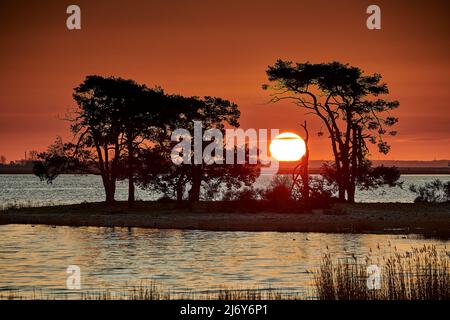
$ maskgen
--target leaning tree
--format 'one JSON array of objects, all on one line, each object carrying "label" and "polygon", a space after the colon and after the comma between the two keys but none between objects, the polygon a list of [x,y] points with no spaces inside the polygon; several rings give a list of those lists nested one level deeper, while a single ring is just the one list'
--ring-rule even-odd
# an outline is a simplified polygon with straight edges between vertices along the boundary
[{"label": "leaning tree", "polygon": [[339,199],[343,202],[346,198],[350,202],[354,202],[356,186],[363,180],[368,181],[363,177],[370,172],[368,168],[369,142],[377,145],[379,152],[386,154],[391,149],[385,139],[386,135],[397,135],[390,128],[398,122],[397,118],[392,116],[390,112],[400,106],[398,101],[385,100],[381,97],[389,93],[387,84],[383,82],[380,74],[365,75],[360,68],[337,62],[315,64],[309,63],[293,63],[289,61],[278,60],[273,66],[269,66],[266,72],[273,85],[264,85],[263,89],[273,89],[272,101],[290,100],[302,108],[318,117],[325,128],[330,140],[334,158],[334,175],[338,190]]}]

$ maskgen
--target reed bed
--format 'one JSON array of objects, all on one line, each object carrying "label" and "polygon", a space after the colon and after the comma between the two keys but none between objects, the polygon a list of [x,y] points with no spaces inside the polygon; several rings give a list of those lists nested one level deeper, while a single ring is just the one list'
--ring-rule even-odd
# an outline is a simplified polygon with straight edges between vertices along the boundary
[{"label": "reed bed", "polygon": [[333,260],[330,254],[326,254],[322,259],[320,267],[315,275],[315,285],[319,299],[324,300],[450,300],[450,253],[446,249],[438,250],[433,246],[426,246],[419,248],[414,248],[404,253],[395,252],[388,257],[383,257],[379,266],[380,274],[379,288],[368,285],[368,267],[373,264],[372,257],[368,256],[364,259],[359,260],[355,257],[337,260]]}]

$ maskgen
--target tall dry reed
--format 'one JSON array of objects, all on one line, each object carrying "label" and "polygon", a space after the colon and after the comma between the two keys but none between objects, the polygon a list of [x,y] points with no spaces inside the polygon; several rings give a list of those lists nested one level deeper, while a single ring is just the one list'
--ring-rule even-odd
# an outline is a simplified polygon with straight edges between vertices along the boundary
[{"label": "tall dry reed", "polygon": [[330,254],[325,255],[315,276],[315,285],[319,299],[324,300],[441,300],[450,300],[450,254],[446,249],[438,250],[433,246],[426,246],[419,248],[413,248],[409,251],[404,253],[394,253],[382,259],[382,265],[378,266],[380,270],[380,287],[375,289],[367,284],[368,276],[367,268],[372,265],[371,258],[358,259],[354,257],[341,260],[333,260]]}]

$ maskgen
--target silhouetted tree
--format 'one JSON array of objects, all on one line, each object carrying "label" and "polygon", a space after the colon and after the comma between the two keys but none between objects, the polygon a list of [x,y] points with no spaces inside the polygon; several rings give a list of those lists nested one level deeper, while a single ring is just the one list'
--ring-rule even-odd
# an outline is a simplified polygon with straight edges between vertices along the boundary
[{"label": "silhouetted tree", "polygon": [[122,102],[118,106],[118,110],[117,119],[122,129],[119,136],[119,142],[123,151],[121,164],[125,166],[119,168],[119,178],[128,178],[128,203],[129,207],[133,207],[135,200],[135,177],[139,160],[137,157],[141,148],[149,148],[156,131],[164,127],[168,121],[167,117],[164,117],[162,111],[165,106],[166,100],[166,96],[161,88],[149,89],[144,85],[140,85],[131,80],[114,79],[118,82],[117,92],[122,96]]},{"label": "silhouetted tree", "polygon": [[137,184],[143,188],[155,193],[162,193],[165,197],[170,198],[175,197],[180,202],[182,201],[186,185],[188,183],[187,174],[191,166],[183,165],[176,166],[170,159],[170,152],[164,147],[158,145],[152,148],[144,149],[140,149],[138,172],[136,179]]},{"label": "silhouetted tree", "polygon": [[[390,115],[390,111],[400,106],[398,101],[382,100],[379,96],[389,93],[387,85],[381,82],[381,74],[365,75],[361,69],[337,62],[317,64],[305,63],[294,64],[289,61],[278,60],[273,66],[269,66],[267,73],[270,81],[274,82],[272,101],[290,100],[307,111],[314,114],[320,118],[329,135],[334,156],[335,166],[335,178],[338,188],[339,200],[344,201],[346,197],[349,202],[354,202],[355,190],[358,178],[366,165],[369,151],[367,141],[377,145],[380,152],[385,154],[389,152],[390,147],[384,139],[385,134],[396,135],[396,131],[388,131],[388,128],[397,123],[398,119]],[[262,87],[267,90],[268,85]]]},{"label": "silhouetted tree", "polygon": [[[309,131],[307,128],[307,123],[306,121],[301,125],[305,133],[304,139],[305,145],[305,154],[301,159],[299,164],[295,167],[292,173],[292,183],[291,192],[294,192],[295,187],[296,188],[300,189],[300,193],[303,201],[307,201],[310,196],[310,179],[308,170],[309,166],[310,149],[309,148]],[[300,182],[299,178],[301,178],[301,184]]]},{"label": "silhouetted tree", "polygon": [[[238,188],[244,185],[251,185],[259,174],[259,166],[247,164],[228,164],[206,163],[203,159],[201,164],[195,164],[193,160],[195,156],[194,142],[191,146],[190,153],[191,164],[174,164],[170,159],[170,155],[173,148],[178,142],[171,141],[172,132],[177,129],[185,129],[194,137],[194,121],[200,121],[204,132],[209,129],[214,128],[219,130],[224,134],[226,125],[238,128],[240,113],[236,104],[217,97],[206,97],[202,99],[195,97],[184,97],[177,95],[172,95],[167,110],[176,111],[177,117],[173,118],[167,123],[166,130],[160,131],[160,136],[154,140],[159,146],[147,152],[141,162],[145,166],[141,167],[143,171],[139,176],[139,182],[144,187],[163,192],[170,195],[174,195],[178,201],[182,200],[188,186],[190,186],[188,194],[190,202],[199,202],[202,184],[224,185],[228,188]],[[225,142],[223,140],[222,155],[226,155]],[[202,141],[202,152],[209,143]],[[249,153],[247,149],[246,156],[248,160]],[[159,163],[158,167],[152,164]],[[238,150],[236,146],[234,153]]]},{"label": "silhouetted tree", "polygon": [[[101,176],[106,196],[106,202],[112,203],[115,199],[116,180],[128,178],[129,186],[128,204],[132,208],[134,201],[135,181],[144,186],[152,185],[156,188],[174,189],[178,199],[182,198],[186,186],[190,185],[189,198],[192,202],[199,200],[201,183],[223,183],[229,186],[234,186],[252,183],[258,174],[259,167],[242,165],[210,165],[205,163],[176,166],[171,160],[172,147],[178,142],[171,141],[171,133],[180,128],[193,132],[194,121],[201,121],[203,130],[214,128],[224,132],[226,125],[237,127],[240,114],[236,104],[216,97],[185,97],[178,95],[166,95],[160,88],[150,89],[133,81],[114,77],[88,76],[82,84],[75,88],[73,97],[78,105],[69,119],[74,143],[63,144],[61,138],[45,152],[39,155],[40,161],[35,163],[35,175],[50,182],[63,172],[70,170],[80,172],[98,172]],[[191,157],[195,156],[193,147]]]},{"label": "silhouetted tree", "polygon": [[58,136],[53,144],[49,146],[46,152],[38,153],[35,160],[33,162],[33,173],[43,181],[47,181],[47,183],[52,183],[61,173],[78,172],[90,172],[88,167],[84,162],[80,162],[79,158],[71,156],[74,145],[70,143],[64,144],[60,136]]},{"label": "silhouetted tree", "polygon": [[84,82],[74,89],[73,99],[77,102],[77,107],[69,118],[75,143],[54,145],[48,152],[41,154],[41,164],[36,164],[35,172],[42,178],[52,181],[62,171],[77,165],[84,170],[88,168],[95,169],[100,173],[106,196],[106,202],[111,203],[115,201],[116,180],[124,178],[129,178],[129,205],[132,206],[134,202],[134,168],[135,158],[138,148],[148,140],[152,130],[163,122],[158,113],[164,103],[164,92],[159,89],[150,89],[133,81],[115,77],[87,76]]},{"label": "silhouetted tree", "polygon": [[[360,164],[355,175],[355,185],[361,190],[371,190],[376,189],[384,185],[391,187],[403,187],[403,182],[398,182],[401,175],[397,167],[386,167],[382,165],[377,167],[372,167],[372,161],[366,160],[361,164]],[[337,190],[339,187],[338,183],[339,179],[335,163],[330,164],[326,163],[322,166],[323,175],[328,185]]]}]

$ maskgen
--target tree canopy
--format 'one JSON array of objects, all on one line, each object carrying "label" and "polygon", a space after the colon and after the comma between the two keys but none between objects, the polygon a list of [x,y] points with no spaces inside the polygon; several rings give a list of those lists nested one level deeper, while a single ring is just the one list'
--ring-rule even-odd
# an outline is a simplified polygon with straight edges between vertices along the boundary
[{"label": "tree canopy", "polygon": [[399,102],[394,100],[388,100],[381,98],[389,92],[387,84],[383,82],[380,74],[365,75],[360,68],[337,62],[315,64],[309,63],[294,63],[290,61],[278,60],[273,66],[269,66],[267,70],[268,79],[272,82],[272,86],[264,85],[263,89],[273,89],[272,101],[290,100],[302,108],[318,117],[322,122],[330,139],[332,149],[334,157],[339,199],[344,200],[346,196],[349,201],[354,202],[355,188],[363,170],[359,170],[367,165],[367,157],[370,151],[367,142],[377,145],[378,151],[385,154],[389,152],[390,147],[385,139],[386,135],[395,136],[397,132],[389,129],[398,122],[397,118],[391,115],[391,111],[399,107]]},{"label": "tree canopy", "polygon": [[[171,140],[172,133],[180,127],[192,133],[194,121],[200,121],[204,130],[214,128],[224,133],[225,126],[239,127],[240,112],[237,105],[225,99],[207,96],[203,98],[166,94],[160,87],[150,88],[134,81],[115,77],[103,77],[94,75],[87,77],[74,91],[73,97],[76,103],[76,107],[68,118],[74,141],[64,144],[60,141],[39,155],[40,161],[35,162],[34,171],[42,180],[53,181],[60,173],[69,171],[84,172],[98,172],[101,176],[106,196],[106,202],[111,203],[115,201],[116,182],[120,179],[127,179],[129,192],[128,201],[130,207],[134,205],[135,182],[144,187],[162,190],[166,189],[165,193],[170,193],[171,187],[175,188],[178,200],[182,199],[185,188],[190,187],[189,200],[198,201],[200,197],[200,189],[203,183],[223,183],[230,187],[236,187],[253,182],[259,172],[247,166],[221,165],[201,163],[189,165],[176,165],[171,161],[170,154],[175,142]],[[200,141],[202,151],[207,143]],[[197,156],[192,148],[191,157]]]}]

